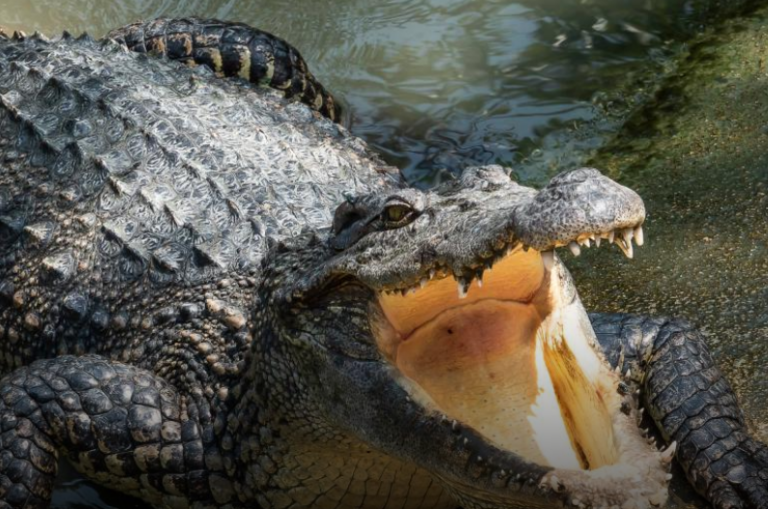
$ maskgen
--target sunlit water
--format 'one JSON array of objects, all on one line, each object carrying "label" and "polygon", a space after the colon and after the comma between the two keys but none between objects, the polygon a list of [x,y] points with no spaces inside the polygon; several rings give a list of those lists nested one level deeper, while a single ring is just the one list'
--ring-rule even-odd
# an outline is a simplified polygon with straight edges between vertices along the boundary
[{"label": "sunlit water", "polygon": [[217,0],[163,1],[131,0],[117,2],[101,0],[4,0],[0,2],[0,24],[54,35],[64,29],[100,35],[120,24],[158,16],[198,15],[246,22],[281,36],[299,48],[317,76],[347,105],[353,132],[375,146],[388,160],[406,171],[412,181],[433,182],[445,170],[455,171],[467,164],[497,162],[516,165],[524,177],[537,177],[536,152],[547,134],[572,127],[575,121],[593,118],[591,101],[649,62],[664,57],[708,18],[709,3],[686,0],[502,0],[327,0],[238,2]]},{"label": "sunlit water", "polygon": [[[411,182],[427,187],[470,164],[494,162],[514,166],[523,182],[540,182],[579,159],[620,123],[623,108],[643,99],[621,91],[636,76],[651,82],[690,36],[701,30],[718,10],[714,2],[683,0],[520,0],[516,2],[485,0],[332,0],[278,1],[192,0],[184,2],[165,0],[0,0],[0,25],[54,35],[66,29],[74,33],[85,31],[97,36],[128,22],[160,16],[203,16],[247,22],[284,38],[299,48],[316,75],[345,105],[351,130],[374,146],[388,161],[403,169]],[[99,496],[92,486],[80,481],[66,481],[57,493],[54,506],[68,509],[94,506],[127,508],[141,505],[106,493]]]}]

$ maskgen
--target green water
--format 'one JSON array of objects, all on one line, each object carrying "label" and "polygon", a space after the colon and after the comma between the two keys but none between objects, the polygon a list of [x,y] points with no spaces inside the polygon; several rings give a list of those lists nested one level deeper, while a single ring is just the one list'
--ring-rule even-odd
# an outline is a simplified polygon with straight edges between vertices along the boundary
[{"label": "green water", "polygon": [[55,34],[65,29],[99,35],[121,24],[158,16],[196,15],[243,21],[280,35],[299,48],[317,76],[347,105],[353,132],[370,142],[391,162],[406,171],[412,180],[430,184],[446,170],[453,171],[473,162],[514,164],[523,177],[537,178],[545,159],[537,149],[556,143],[558,134],[573,128],[575,121],[593,119],[592,100],[615,88],[618,81],[663,59],[719,9],[716,2],[683,0],[425,0],[314,0],[245,2],[230,0],[151,1],[145,0],[0,0],[0,25]]},{"label": "green water", "polygon": [[[641,191],[650,212],[648,227],[650,243],[631,264],[613,253],[588,253],[579,260],[570,260],[584,301],[596,309],[681,314],[701,323],[711,335],[716,353],[756,422],[768,422],[768,412],[761,403],[768,391],[760,370],[768,361],[762,345],[768,326],[764,275],[766,200],[761,166],[749,166],[755,154],[711,156],[698,166],[691,162],[699,132],[684,133],[679,144],[672,141],[683,128],[661,117],[643,115],[643,103],[677,118],[673,91],[654,100],[654,93],[681,86],[671,78],[691,48],[686,43],[730,13],[718,2],[683,0],[445,0],[277,1],[191,0],[186,2],[137,0],[0,0],[0,25],[54,35],[65,29],[99,36],[117,26],[149,17],[195,15],[247,22],[285,38],[298,47],[317,76],[345,105],[351,130],[371,144],[419,186],[430,186],[469,164],[494,162],[513,166],[522,181],[540,183],[556,172],[589,160]],[[55,508],[97,507],[126,509],[143,505],[95,488],[66,474],[55,496]],[[713,70],[714,95],[732,83]],[[721,133],[728,133],[728,117],[711,116]],[[623,134],[614,139],[629,112],[637,110]],[[676,489],[686,501],[691,496],[680,483]],[[689,125],[696,123],[695,109],[687,111]],[[717,132],[704,148],[717,146]],[[689,503],[676,500],[678,508]]]}]

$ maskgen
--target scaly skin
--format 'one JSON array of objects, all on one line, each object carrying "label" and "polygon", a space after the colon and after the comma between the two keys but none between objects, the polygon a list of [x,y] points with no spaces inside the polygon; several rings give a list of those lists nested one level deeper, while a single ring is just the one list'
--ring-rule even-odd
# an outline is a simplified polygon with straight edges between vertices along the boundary
[{"label": "scaly skin", "polygon": [[641,387],[644,405],[666,441],[677,443],[677,458],[696,490],[712,502],[715,507],[768,507],[766,488],[768,481],[768,448],[750,436],[741,411],[728,382],[714,364],[701,334],[686,321],[628,315],[608,315],[594,314],[590,317],[598,339],[612,366],[630,373],[630,379]]},{"label": "scaly skin", "polygon": [[[679,441],[678,457],[695,486],[718,507],[766,507],[764,447],[748,437],[731,392],[710,359],[697,332],[676,322],[596,316],[597,344],[568,273],[552,249],[618,230],[620,246],[628,253],[646,212],[639,196],[589,168],[563,173],[539,191],[518,185],[499,167],[470,168],[458,179],[428,193],[406,187],[397,171],[382,164],[360,141],[303,106],[246,83],[217,79],[205,71],[130,53],[114,41],[18,39],[0,42],[0,371],[6,375],[0,382],[0,509],[48,507],[59,455],[89,478],[159,507],[366,508],[473,508],[600,506],[646,507],[664,500],[667,457],[654,451],[629,448],[640,469],[605,477],[536,463],[494,444],[471,426],[428,406],[389,358],[382,338],[392,337],[381,296],[456,278],[460,294],[473,296],[483,272],[517,255],[530,261],[530,270],[542,276],[542,309],[567,314],[601,364],[606,399],[612,400],[621,380],[607,369],[624,350],[648,408],[667,439]],[[167,35],[147,32],[154,48],[177,49],[171,41],[188,33],[210,34],[208,22],[165,20],[124,29],[122,34],[153,26]],[[629,416],[610,416],[623,425],[632,424],[630,443],[645,442],[632,422],[635,400],[625,397]],[[232,33],[258,34],[242,25],[232,25]],[[220,54],[232,51],[222,35]]]},{"label": "scaly skin", "polygon": [[334,121],[341,120],[341,109],[332,96],[312,75],[298,51],[282,39],[244,24],[192,18],[176,19],[161,18],[147,22],[139,22],[114,30],[107,35],[133,51],[150,54],[184,62],[188,65],[204,65],[211,69],[219,76],[238,77],[259,85],[267,86],[284,92],[287,98],[295,97],[315,110]]}]

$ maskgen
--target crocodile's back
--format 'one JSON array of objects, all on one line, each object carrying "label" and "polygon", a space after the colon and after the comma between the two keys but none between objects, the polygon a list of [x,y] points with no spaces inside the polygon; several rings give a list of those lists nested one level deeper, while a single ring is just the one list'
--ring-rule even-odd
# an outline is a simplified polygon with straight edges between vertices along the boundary
[{"label": "crocodile's back", "polygon": [[169,313],[176,313],[192,291],[203,291],[231,275],[254,275],[267,246],[267,237],[286,238],[305,228],[328,227],[333,209],[347,192],[357,193],[398,182],[398,175],[372,157],[361,142],[299,104],[289,104],[270,91],[227,81],[176,63],[133,54],[112,43],[67,39],[54,42],[33,39],[0,41],[0,334],[0,373],[39,356],[113,348],[116,343],[105,341],[95,348],[96,332],[151,327]]}]

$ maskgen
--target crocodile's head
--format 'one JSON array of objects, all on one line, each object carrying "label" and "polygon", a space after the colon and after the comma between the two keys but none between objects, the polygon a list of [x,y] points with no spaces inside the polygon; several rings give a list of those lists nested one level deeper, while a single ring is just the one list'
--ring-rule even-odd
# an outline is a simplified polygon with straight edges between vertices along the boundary
[{"label": "crocodile's head", "polygon": [[[279,346],[290,358],[297,382],[294,390],[320,431],[332,423],[334,432],[314,441],[313,447],[339,447],[338,436],[352,437],[372,450],[421,467],[446,488],[464,507],[551,506],[556,503],[619,506],[628,500],[663,501],[666,491],[664,463],[638,430],[633,397],[620,395],[618,378],[599,354],[592,328],[568,273],[553,250],[566,245],[574,252],[599,242],[615,243],[631,258],[633,241],[642,245],[643,202],[637,194],[589,168],[559,175],[540,191],[517,185],[498,166],[469,169],[461,178],[429,193],[410,188],[350,199],[338,207],[329,236],[274,250],[267,266],[270,316],[256,321],[280,334]],[[335,454],[355,456],[340,449]]]}]

